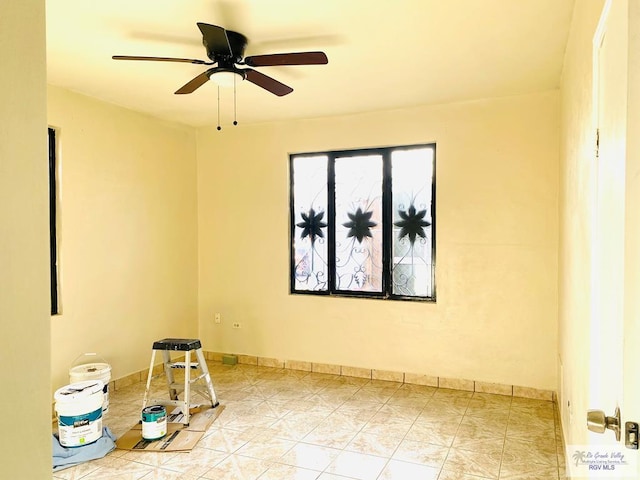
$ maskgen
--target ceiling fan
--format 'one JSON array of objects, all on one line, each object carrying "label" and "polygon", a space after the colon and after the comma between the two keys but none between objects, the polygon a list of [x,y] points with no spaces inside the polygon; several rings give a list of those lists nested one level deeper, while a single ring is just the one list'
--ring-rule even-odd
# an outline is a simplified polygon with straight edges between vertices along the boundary
[{"label": "ceiling fan", "polygon": [[190,94],[211,79],[220,85],[234,85],[235,79],[246,80],[278,96],[283,96],[293,92],[292,88],[267,75],[250,68],[242,68],[238,66],[253,67],[328,64],[328,59],[325,53],[320,51],[257,55],[244,57],[244,51],[248,42],[247,37],[237,32],[225,29],[219,26],[199,22],[197,25],[202,34],[203,40],[209,62],[203,60],[182,58],[134,56],[113,55],[113,60],[130,60],[176,62],[189,63],[203,65],[215,65],[197,76],[178,89],[174,94]]}]

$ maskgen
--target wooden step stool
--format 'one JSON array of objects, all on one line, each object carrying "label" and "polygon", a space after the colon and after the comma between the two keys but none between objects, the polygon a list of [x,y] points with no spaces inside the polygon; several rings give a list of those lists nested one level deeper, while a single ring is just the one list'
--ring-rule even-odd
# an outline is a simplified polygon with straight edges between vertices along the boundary
[{"label": "wooden step stool", "polygon": [[[190,418],[189,410],[192,390],[202,394],[211,404],[214,409],[219,405],[202,350],[200,339],[167,338],[153,343],[151,360],[143,403],[143,409],[150,405],[174,406],[179,407],[183,415],[182,423],[188,426]],[[170,399],[150,399],[149,396],[156,351],[162,351],[165,372]],[[175,382],[173,371],[176,368],[184,369],[185,373],[184,384]],[[171,351],[185,352],[185,362],[172,362],[170,356]],[[197,362],[191,362],[191,351],[195,351]],[[191,379],[192,370],[198,374]],[[182,400],[178,399],[181,392],[183,396]],[[204,380],[204,384],[199,381]]]}]

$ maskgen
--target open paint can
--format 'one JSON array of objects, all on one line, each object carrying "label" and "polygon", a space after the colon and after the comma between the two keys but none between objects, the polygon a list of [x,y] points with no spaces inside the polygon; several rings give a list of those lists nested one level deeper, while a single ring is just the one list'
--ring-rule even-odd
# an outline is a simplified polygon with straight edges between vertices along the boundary
[{"label": "open paint can", "polygon": [[144,408],[142,411],[142,438],[149,441],[157,440],[165,436],[167,432],[167,422],[166,407],[159,405],[155,405]]}]

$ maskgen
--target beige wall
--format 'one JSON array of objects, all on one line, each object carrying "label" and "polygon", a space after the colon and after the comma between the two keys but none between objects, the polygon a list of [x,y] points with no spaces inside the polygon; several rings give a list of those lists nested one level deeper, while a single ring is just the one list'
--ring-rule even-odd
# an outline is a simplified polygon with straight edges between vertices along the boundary
[{"label": "beige wall", "polygon": [[45,34],[45,6],[43,0],[26,0],[19,2],[0,1],[0,64],[3,72],[0,76],[0,328],[2,343],[0,350],[0,383],[2,390],[0,397],[0,410],[8,415],[0,440],[2,478],[44,479],[51,476],[49,318],[48,187],[47,174]]},{"label": "beige wall", "polygon": [[576,3],[571,31],[565,58],[561,92],[561,168],[560,179],[559,306],[559,346],[561,375],[559,388],[562,418],[567,443],[587,443],[587,432],[584,426],[583,417],[588,407],[588,370],[589,360],[591,303],[590,284],[590,253],[591,217],[588,209],[593,192],[593,168],[592,161],[595,142],[592,115],[592,40],[604,1],[583,1]]},{"label": "beige wall", "polygon": [[60,178],[60,246],[62,315],[51,318],[53,389],[69,383],[68,369],[77,356],[86,352],[98,352],[113,366],[112,379],[147,368],[153,341],[164,337],[197,336],[197,213],[195,147],[195,133],[190,128],[168,123],[54,87],[49,87],[48,124],[59,129],[61,173]]},{"label": "beige wall", "polygon": [[[426,374],[556,390],[557,336],[557,249],[559,102],[557,91],[541,94],[331,118],[250,126],[199,129],[197,138],[200,266],[200,335],[207,347],[217,351]],[[425,142],[437,142],[437,304],[289,295],[288,250],[288,153]],[[222,313],[222,324],[214,325],[214,312]],[[242,329],[231,329],[231,322],[242,322]]]}]

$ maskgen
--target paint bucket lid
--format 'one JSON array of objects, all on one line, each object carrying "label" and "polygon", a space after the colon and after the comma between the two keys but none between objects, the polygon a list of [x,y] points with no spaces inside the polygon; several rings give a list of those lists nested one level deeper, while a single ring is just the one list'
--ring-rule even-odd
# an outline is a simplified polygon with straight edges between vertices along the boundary
[{"label": "paint bucket lid", "polygon": [[79,355],[75,358],[71,365],[70,371],[76,367],[81,366],[86,364],[91,365],[103,364],[109,366],[106,360],[101,356],[94,352],[88,352]]},{"label": "paint bucket lid", "polygon": [[86,377],[88,375],[105,375],[111,372],[111,366],[106,363],[89,363],[80,365],[70,368],[69,373],[70,375],[74,375]]},{"label": "paint bucket lid", "polygon": [[145,407],[142,411],[143,414],[164,414],[166,413],[166,409],[164,406],[160,405],[153,405],[151,406]]},{"label": "paint bucket lid", "polygon": [[101,380],[89,380],[70,384],[59,389],[55,392],[54,397],[56,401],[61,403],[74,402],[84,399],[99,392],[102,395],[104,384]]},{"label": "paint bucket lid", "polygon": [[147,422],[156,422],[164,420],[166,423],[166,407],[159,405],[154,405],[144,408],[142,411],[142,416],[141,414],[143,424]]}]

